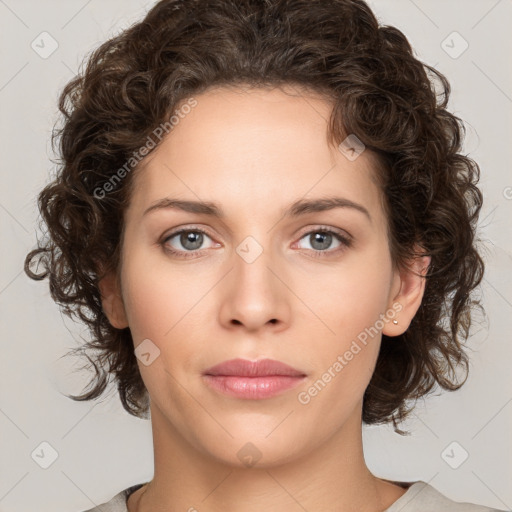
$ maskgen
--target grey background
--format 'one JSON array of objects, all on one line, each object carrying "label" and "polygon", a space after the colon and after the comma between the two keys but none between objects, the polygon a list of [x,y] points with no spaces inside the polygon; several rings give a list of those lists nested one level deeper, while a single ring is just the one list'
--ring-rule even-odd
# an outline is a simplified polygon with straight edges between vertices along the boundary
[{"label": "grey background", "polygon": [[[52,172],[50,134],[57,117],[57,96],[64,85],[74,76],[83,57],[100,43],[142,17],[153,3],[140,0],[32,0],[0,0],[0,140],[2,151],[0,201],[0,321],[2,349],[0,365],[0,512],[40,511],[67,512],[83,510],[103,502],[127,486],[150,479],[154,468],[150,422],[133,418],[123,410],[114,389],[99,402],[76,403],[61,394],[78,392],[87,381],[86,376],[71,373],[77,362],[60,356],[79,342],[84,329],[61,315],[49,296],[48,282],[31,282],[21,270],[25,253],[35,246],[37,215],[35,197]],[[448,78],[453,88],[449,108],[465,121],[468,133],[463,151],[478,162],[482,170],[481,188],[486,196],[478,233],[484,242],[487,270],[481,291],[488,318],[475,326],[469,344],[472,359],[469,379],[460,392],[437,394],[420,403],[406,425],[413,434],[405,438],[394,433],[390,427],[373,427],[364,429],[365,452],[370,469],[380,477],[408,481],[422,479],[455,500],[474,502],[503,509],[512,508],[512,437],[512,390],[509,364],[512,356],[509,321],[512,310],[512,239],[510,229],[512,214],[511,134],[512,86],[510,60],[512,45],[509,28],[512,17],[512,0],[373,0],[369,2],[382,23],[397,26],[407,35],[419,59],[440,69]],[[59,44],[55,52],[44,59],[30,46],[33,41],[48,50],[51,42],[44,30]],[[456,59],[445,51],[460,53],[463,41],[452,33],[456,30],[470,46]],[[58,456],[46,470],[39,465],[50,461],[51,449],[41,442],[49,443]],[[450,466],[459,464],[464,450],[470,455],[456,470]]]}]

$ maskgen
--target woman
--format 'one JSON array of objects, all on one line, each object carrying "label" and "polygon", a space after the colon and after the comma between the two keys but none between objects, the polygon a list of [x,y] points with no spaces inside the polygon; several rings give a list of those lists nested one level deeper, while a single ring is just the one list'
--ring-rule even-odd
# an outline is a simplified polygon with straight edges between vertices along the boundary
[{"label": "woman", "polygon": [[[59,103],[66,122],[58,133],[63,164],[57,178],[41,192],[39,205],[51,236],[26,258],[26,272],[35,278],[49,277],[53,299],[88,324],[94,339],[79,350],[96,349],[94,388],[73,399],[90,400],[103,394],[108,373],[116,379],[123,407],[134,416],[152,418],[155,470],[152,481],[123,490],[96,510],[139,512],[166,510],[407,511],[436,510],[487,511],[492,509],[452,501],[424,482],[394,482],[374,476],[366,466],[362,448],[361,425],[393,422],[396,430],[415,402],[438,385],[450,391],[463,385],[452,376],[455,366],[468,370],[464,344],[474,301],[471,294],[483,277],[483,263],[475,244],[475,226],[482,203],[477,164],[461,154],[461,127],[457,118],[446,110],[450,88],[443,75],[415,59],[406,37],[394,27],[381,26],[363,0],[228,0],[196,1],[161,0],[143,20],[99,47],[90,57],[86,71],[64,87]],[[46,270],[37,275],[28,268],[34,258],[41,258]],[[440,81],[444,94],[439,102],[427,69]]]}]

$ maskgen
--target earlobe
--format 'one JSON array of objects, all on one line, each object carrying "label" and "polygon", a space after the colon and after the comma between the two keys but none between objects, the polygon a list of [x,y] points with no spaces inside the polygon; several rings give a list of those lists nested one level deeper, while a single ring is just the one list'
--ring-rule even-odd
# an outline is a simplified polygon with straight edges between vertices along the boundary
[{"label": "earlobe", "polygon": [[118,329],[122,329],[128,327],[127,319],[119,285],[115,273],[110,273],[101,279],[98,284],[101,296],[103,310],[109,321],[112,326]]},{"label": "earlobe", "polygon": [[[389,337],[401,335],[406,331],[419,308],[423,299],[426,283],[425,275],[431,262],[431,256],[421,256],[410,261],[407,267],[397,271],[389,306],[395,313],[394,318],[387,322],[382,332]],[[399,290],[395,293],[396,287],[397,280],[399,283]]]}]

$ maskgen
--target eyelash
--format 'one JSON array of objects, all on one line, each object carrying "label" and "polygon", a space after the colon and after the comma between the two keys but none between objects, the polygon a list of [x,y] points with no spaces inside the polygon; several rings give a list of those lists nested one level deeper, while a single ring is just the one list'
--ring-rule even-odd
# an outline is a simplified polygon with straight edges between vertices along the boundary
[{"label": "eyelash", "polygon": [[[312,249],[313,253],[313,257],[328,257],[352,246],[352,239],[326,227],[321,227],[308,231],[302,235],[299,240],[301,240],[309,235],[319,233],[332,235],[341,243],[340,247],[334,250],[324,250],[324,251]],[[201,252],[201,250],[189,251],[178,251],[174,249],[170,249],[166,244],[171,239],[183,233],[200,233],[209,237],[212,238],[207,232],[202,229],[189,227],[178,230],[166,236],[160,243],[165,252],[169,253],[177,257],[184,259],[190,258]]]}]

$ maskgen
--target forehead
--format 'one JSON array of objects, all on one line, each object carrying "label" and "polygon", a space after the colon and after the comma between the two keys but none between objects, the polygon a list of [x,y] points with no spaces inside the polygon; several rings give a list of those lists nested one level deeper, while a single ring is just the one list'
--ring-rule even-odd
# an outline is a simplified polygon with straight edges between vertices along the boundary
[{"label": "forehead", "polygon": [[142,163],[135,173],[131,208],[140,214],[150,203],[168,195],[219,202],[239,212],[252,208],[253,213],[262,212],[307,196],[342,195],[360,203],[377,214],[380,206],[380,193],[374,179],[377,163],[375,155],[365,150],[354,160],[350,160],[339,148],[328,144],[327,130],[332,104],[318,93],[292,86],[279,88],[216,87],[194,97],[196,104],[187,110],[160,144]]}]

